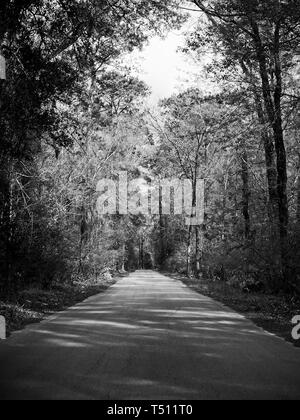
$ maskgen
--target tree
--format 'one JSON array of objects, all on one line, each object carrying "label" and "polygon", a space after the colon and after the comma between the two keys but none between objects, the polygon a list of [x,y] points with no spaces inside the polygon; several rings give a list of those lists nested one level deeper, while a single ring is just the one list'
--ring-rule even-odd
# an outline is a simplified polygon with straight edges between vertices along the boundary
[{"label": "tree", "polygon": [[[260,0],[250,1],[231,0],[224,2],[219,1],[209,2],[196,0],[191,2],[205,13],[216,36],[216,43],[221,46],[226,57],[230,63],[239,64],[248,78],[252,85],[260,122],[265,126],[264,137],[271,207],[277,201],[283,273],[287,274],[288,265],[287,256],[287,238],[289,217],[287,183],[287,162],[283,120],[284,116],[283,100],[285,93],[285,77],[287,73],[294,65],[293,59],[299,42],[299,21],[300,11],[299,4],[293,0],[282,2],[278,0],[258,1]],[[276,153],[276,192],[275,189],[275,170],[273,154],[274,148]],[[258,76],[259,86],[254,82]],[[268,134],[272,133],[272,142]]]},{"label": "tree", "polygon": [[[109,83],[109,71],[104,67],[121,54],[141,46],[151,34],[164,31],[166,28],[179,26],[184,19],[177,13],[175,0],[166,4],[154,1],[129,2],[124,0],[116,3],[92,0],[86,1],[47,0],[25,1],[3,1],[0,7],[1,13],[0,48],[8,63],[7,81],[0,86],[1,171],[0,188],[1,201],[0,208],[1,284],[14,284],[13,278],[24,276],[15,263],[20,247],[18,232],[22,231],[20,215],[24,218],[23,226],[29,228],[26,221],[42,218],[34,209],[38,192],[45,187],[36,174],[42,174],[44,168],[38,166],[48,158],[49,148],[54,149],[55,159],[59,160],[61,151],[66,148],[70,151],[75,140],[84,151],[84,135],[97,138],[100,130],[96,131],[92,113],[97,109],[93,95],[97,91],[95,82]],[[129,77],[127,82],[123,84],[118,93],[122,100],[126,97],[128,109],[134,102],[134,98],[128,93],[138,87],[146,92],[145,87],[135,79]],[[86,218],[90,214],[80,206],[81,232],[82,238],[86,238]],[[89,112],[90,120],[83,126],[88,130],[79,139],[77,135],[80,122],[87,117],[85,111]],[[108,86],[101,85],[98,94],[109,95]],[[111,144],[104,159],[109,159],[114,150]],[[20,198],[24,198],[24,204],[20,210],[17,206],[21,203]],[[86,99],[86,109],[83,110],[82,98]],[[90,197],[86,189],[83,193]],[[57,196],[56,204],[61,202]],[[38,219],[32,226],[37,226]]]},{"label": "tree", "polygon": [[[194,216],[194,210],[196,206],[197,180],[202,179],[206,179],[206,203],[207,203],[211,181],[210,177],[211,168],[214,156],[217,139],[225,135],[224,128],[230,113],[225,107],[220,106],[214,98],[203,98],[198,89],[191,89],[181,94],[175,95],[161,103],[164,120],[162,127],[156,120],[155,126],[160,134],[161,142],[161,155],[166,157],[168,161],[168,170],[164,169],[164,174],[179,178],[184,178],[190,181],[192,186],[192,204],[193,210],[192,219]],[[195,232],[196,246],[195,257],[196,272],[198,277],[200,274],[204,248],[204,241],[206,234],[207,224],[207,216],[204,222],[201,226],[194,226],[190,225],[187,230],[187,270],[188,274],[192,274],[192,248],[193,232]]]}]

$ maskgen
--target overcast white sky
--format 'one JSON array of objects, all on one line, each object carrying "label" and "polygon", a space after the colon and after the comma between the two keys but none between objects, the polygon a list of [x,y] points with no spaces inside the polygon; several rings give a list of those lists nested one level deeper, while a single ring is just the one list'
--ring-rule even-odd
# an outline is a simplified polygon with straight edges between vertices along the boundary
[{"label": "overcast white sky", "polygon": [[212,86],[207,80],[203,67],[209,59],[206,55],[201,62],[196,63],[185,55],[178,51],[179,47],[184,45],[185,40],[184,37],[185,32],[193,26],[197,20],[198,14],[193,14],[187,24],[179,31],[170,32],[164,40],[158,37],[152,38],[142,51],[133,53],[128,58],[129,63],[137,66],[138,77],[145,81],[150,87],[153,93],[150,100],[150,104],[155,105],[160,99],[171,96],[172,94],[191,86],[197,86],[206,92],[212,90]]},{"label": "overcast white sky", "polygon": [[140,64],[142,72],[141,72],[140,76],[151,88],[153,92],[152,99],[155,102],[164,97],[169,97],[181,87],[189,85],[193,83],[193,76],[190,74],[195,70],[193,65],[189,59],[177,50],[183,44],[184,40],[183,34],[177,33],[170,33],[165,40],[158,37],[153,38],[140,55]]}]

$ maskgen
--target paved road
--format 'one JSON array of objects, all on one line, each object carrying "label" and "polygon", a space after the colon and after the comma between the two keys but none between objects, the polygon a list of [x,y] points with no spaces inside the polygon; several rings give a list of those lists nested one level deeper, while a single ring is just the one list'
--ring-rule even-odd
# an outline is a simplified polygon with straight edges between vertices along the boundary
[{"label": "paved road", "polygon": [[150,271],[141,271],[122,279],[104,294],[96,296],[48,321],[31,327],[0,344],[0,399],[142,399],[194,399],[300,399],[300,350],[264,332],[242,317],[210,299],[195,293],[178,281]]}]

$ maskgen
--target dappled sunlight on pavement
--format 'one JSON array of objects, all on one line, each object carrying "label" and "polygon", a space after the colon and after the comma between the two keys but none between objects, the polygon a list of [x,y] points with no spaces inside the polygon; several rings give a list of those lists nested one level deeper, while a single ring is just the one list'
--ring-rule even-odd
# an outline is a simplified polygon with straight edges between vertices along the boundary
[{"label": "dappled sunlight on pavement", "polygon": [[300,397],[300,351],[279,339],[264,332],[242,316],[229,310],[216,302],[192,291],[177,280],[171,279],[151,271],[141,271],[121,280],[103,295],[96,296],[50,320],[16,334],[0,347],[1,393],[5,398],[82,399],[248,399],[260,398],[287,399]]}]

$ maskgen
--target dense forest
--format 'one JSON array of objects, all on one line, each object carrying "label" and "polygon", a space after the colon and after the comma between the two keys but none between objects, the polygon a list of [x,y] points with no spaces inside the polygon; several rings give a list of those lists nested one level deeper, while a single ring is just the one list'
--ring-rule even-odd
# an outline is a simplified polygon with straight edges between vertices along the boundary
[{"label": "dense forest", "polygon": [[[33,286],[48,289],[57,284],[69,283],[78,277],[101,278],[105,273],[123,272],[141,268],[173,271],[200,279],[227,282],[249,290],[267,290],[297,293],[300,289],[300,149],[299,141],[300,70],[300,3],[295,0],[212,0],[208,1],[104,0],[2,0],[0,6],[0,51],[6,62],[6,79],[0,80],[0,287],[2,297]],[[142,47],[153,36],[181,28],[192,12],[199,16],[198,23],[185,34],[185,45],[182,52],[198,63],[207,52],[214,57],[205,70],[217,88],[207,96],[197,84],[160,102],[155,112],[146,108],[150,89],[122,59],[124,55]],[[104,178],[116,180],[120,171],[126,171],[130,180],[188,179],[194,187],[197,179],[205,179],[205,220],[200,226],[187,226],[184,217],[160,209],[159,214],[100,215],[97,211],[97,183]]]}]

